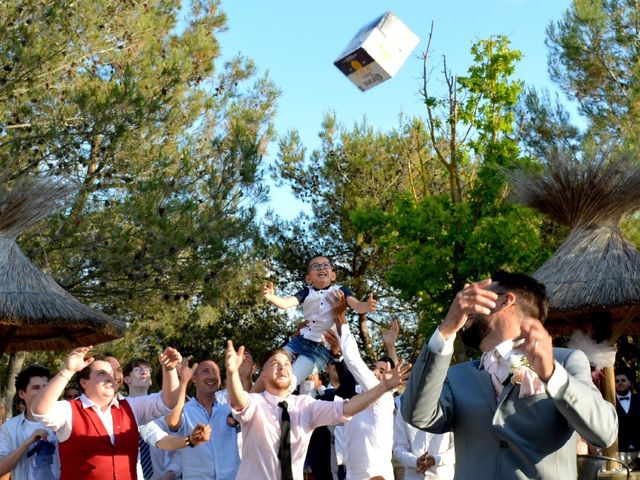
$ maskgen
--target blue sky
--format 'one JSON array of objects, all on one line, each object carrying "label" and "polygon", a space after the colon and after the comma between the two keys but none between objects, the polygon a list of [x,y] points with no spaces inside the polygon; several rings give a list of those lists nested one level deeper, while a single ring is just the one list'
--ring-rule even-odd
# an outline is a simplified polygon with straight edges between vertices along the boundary
[{"label": "blue sky", "polygon": [[[418,95],[422,65],[418,56],[426,47],[432,21],[434,25],[432,48],[434,90],[441,86],[441,58],[445,54],[448,67],[455,73],[465,75],[471,62],[470,47],[478,40],[499,34],[508,35],[512,47],[521,51],[523,57],[517,68],[515,77],[532,86],[558,91],[550,81],[547,71],[547,50],[544,44],[545,30],[550,22],[559,20],[570,4],[570,0],[459,0],[445,1],[423,0],[385,1],[326,0],[313,2],[301,0],[222,0],[222,8],[228,16],[228,31],[218,36],[224,58],[240,53],[254,59],[260,73],[268,71],[270,77],[282,91],[277,110],[276,129],[279,136],[296,127],[308,151],[319,145],[318,135],[322,119],[327,112],[334,112],[339,122],[348,127],[366,117],[368,124],[384,132],[398,126],[398,116],[424,116]],[[395,77],[362,93],[332,64],[361,27],[387,11],[391,10],[420,37],[420,43]],[[280,216],[293,218],[301,207],[286,190],[272,188],[270,205]],[[273,158],[278,145],[272,144],[268,157]]]}]

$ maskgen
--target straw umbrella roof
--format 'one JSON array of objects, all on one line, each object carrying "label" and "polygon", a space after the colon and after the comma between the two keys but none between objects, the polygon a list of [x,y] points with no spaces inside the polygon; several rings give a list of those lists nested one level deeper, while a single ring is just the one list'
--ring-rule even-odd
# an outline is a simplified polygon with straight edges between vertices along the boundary
[{"label": "straw umbrella roof", "polygon": [[52,212],[64,206],[65,201],[74,190],[68,182],[47,178],[26,180],[17,184],[11,191],[0,195],[0,353],[25,350],[55,350],[99,343],[117,338],[124,332],[125,324],[81,303],[27,258],[16,243],[15,238],[26,229],[33,226]]},{"label": "straw umbrella roof", "polygon": [[[551,308],[547,327],[555,333],[569,334],[578,327],[588,330],[594,325],[584,325],[584,318],[606,314],[613,324],[619,323],[629,314],[633,314],[640,303],[640,252],[622,236],[619,225],[622,218],[640,208],[640,166],[628,156],[603,154],[596,154],[581,159],[568,152],[558,152],[549,158],[543,172],[516,172],[510,175],[514,196],[519,202],[537,209],[554,220],[571,228],[569,236],[552,257],[535,272],[534,276],[546,286]],[[634,322],[626,330],[630,333],[640,334],[640,323]]]}]

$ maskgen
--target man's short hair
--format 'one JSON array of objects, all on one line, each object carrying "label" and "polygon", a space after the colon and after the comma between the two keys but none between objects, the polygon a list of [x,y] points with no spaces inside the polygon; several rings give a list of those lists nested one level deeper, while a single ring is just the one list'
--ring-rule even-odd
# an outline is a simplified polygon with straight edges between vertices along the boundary
[{"label": "man's short hair", "polygon": [[15,385],[16,391],[26,391],[29,384],[31,378],[36,377],[44,377],[48,379],[50,378],[50,371],[46,368],[42,366],[38,365],[31,365],[25,369],[20,372],[17,376],[15,380]]},{"label": "man's short hair", "polygon": [[635,375],[633,371],[629,368],[625,366],[620,366],[622,367],[616,367],[615,370],[615,376],[622,375],[626,376],[628,380],[631,384],[635,384]]},{"label": "man's short hair", "polygon": [[152,365],[148,360],[141,358],[134,358],[128,362],[125,366],[123,370],[123,376],[129,376],[135,367],[146,367],[152,370]]},{"label": "man's short hair", "polygon": [[262,360],[261,365],[263,369],[266,364],[271,358],[272,357],[277,354],[282,354],[288,357],[290,361],[292,360],[292,356],[291,356],[290,352],[283,348],[278,347],[267,352],[262,358]]},{"label": "man's short hair", "polygon": [[513,273],[502,270],[492,274],[492,281],[496,282],[504,289],[515,293],[518,299],[516,303],[523,314],[534,318],[544,322],[546,319],[548,311],[548,302],[545,286],[532,277],[521,273]]},{"label": "man's short hair", "polygon": [[395,363],[390,356],[382,356],[376,361],[381,362],[389,363],[391,368],[395,368]]}]

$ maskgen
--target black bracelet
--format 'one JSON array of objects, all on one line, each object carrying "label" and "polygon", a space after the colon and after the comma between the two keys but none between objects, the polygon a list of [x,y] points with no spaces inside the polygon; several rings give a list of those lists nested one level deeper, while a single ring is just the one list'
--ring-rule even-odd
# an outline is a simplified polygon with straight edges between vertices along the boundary
[{"label": "black bracelet", "polygon": [[185,442],[186,446],[188,446],[192,448],[196,446],[191,441],[190,435],[187,435],[185,438]]}]

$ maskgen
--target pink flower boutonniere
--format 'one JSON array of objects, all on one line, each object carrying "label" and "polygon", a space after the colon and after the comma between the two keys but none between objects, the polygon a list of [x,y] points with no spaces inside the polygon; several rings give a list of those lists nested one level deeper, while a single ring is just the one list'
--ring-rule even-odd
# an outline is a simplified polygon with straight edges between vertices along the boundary
[{"label": "pink flower boutonniere", "polygon": [[512,355],[510,358],[511,368],[510,366],[511,378],[511,383],[514,385],[520,385],[519,398],[544,393],[545,389],[544,385],[538,376],[531,368],[527,358],[523,355]]}]

